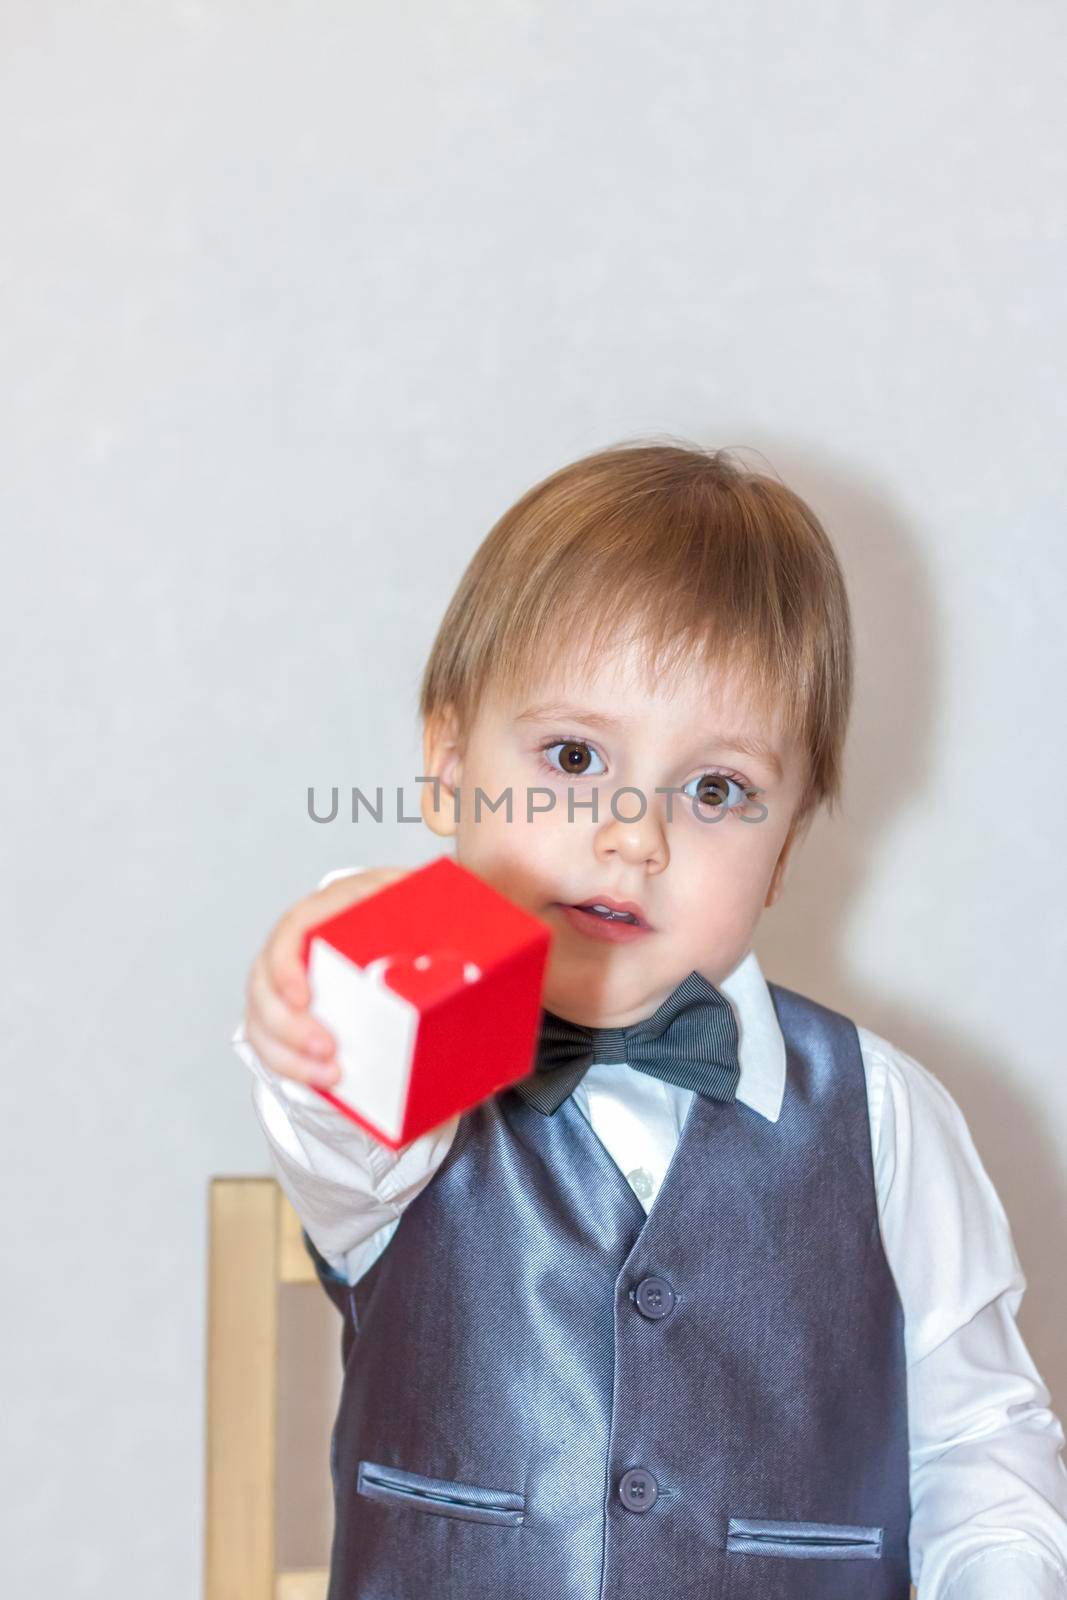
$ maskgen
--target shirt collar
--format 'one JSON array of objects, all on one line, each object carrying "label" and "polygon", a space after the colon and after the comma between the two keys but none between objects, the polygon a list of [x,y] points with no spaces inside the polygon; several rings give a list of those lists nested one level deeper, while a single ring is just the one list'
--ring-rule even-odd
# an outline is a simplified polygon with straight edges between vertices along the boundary
[{"label": "shirt collar", "polygon": [[738,1028],[738,1058],[741,1073],[735,1096],[773,1123],[778,1121],[784,1096],[786,1076],[786,1047],[771,995],[754,949],[750,949],[728,976],[715,985],[730,1003]]}]

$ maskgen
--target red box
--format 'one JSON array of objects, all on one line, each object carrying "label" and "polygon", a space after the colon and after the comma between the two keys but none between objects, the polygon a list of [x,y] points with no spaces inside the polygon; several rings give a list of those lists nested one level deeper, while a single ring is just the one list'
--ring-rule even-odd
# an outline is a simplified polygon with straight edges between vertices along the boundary
[{"label": "red box", "polygon": [[301,951],[311,990],[310,1012],[335,1036],[341,1076],[334,1088],[317,1092],[393,1150],[533,1071],[541,1017],[541,995],[552,930],[451,858],[443,857],[386,886],[304,933]]}]

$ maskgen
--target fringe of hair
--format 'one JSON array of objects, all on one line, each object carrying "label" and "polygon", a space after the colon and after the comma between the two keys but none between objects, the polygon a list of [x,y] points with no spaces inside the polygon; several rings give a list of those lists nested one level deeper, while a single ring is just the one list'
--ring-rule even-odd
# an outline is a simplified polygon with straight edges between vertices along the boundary
[{"label": "fringe of hair", "polygon": [[440,625],[422,676],[418,712],[425,723],[451,708],[462,747],[481,701],[489,694],[526,696],[550,663],[565,659],[579,672],[623,639],[637,647],[650,682],[663,672],[702,667],[735,683],[754,710],[781,717],[783,726],[798,732],[808,757],[807,782],[797,815],[803,822],[824,803],[831,812],[841,795],[843,751],[853,687],[852,629],[845,581],[830,540],[810,506],[778,480],[743,467],[724,450],[707,450],[687,442],[623,442],[573,461],[535,484],[495,523],[466,568]]}]

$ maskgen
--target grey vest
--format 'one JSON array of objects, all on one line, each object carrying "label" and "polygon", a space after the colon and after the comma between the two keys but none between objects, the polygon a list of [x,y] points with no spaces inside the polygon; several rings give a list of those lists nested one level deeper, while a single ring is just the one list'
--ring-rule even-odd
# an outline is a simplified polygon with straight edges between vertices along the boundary
[{"label": "grey vest", "polygon": [[863,1062],[854,1022],[777,984],[768,985],[788,1049],[784,1104],[775,1124],[743,1104],[693,1098],[673,1159],[649,1215],[571,1097],[547,1117],[509,1087],[463,1116],[442,1166],[406,1210],[384,1253],[351,1288],[311,1249],[323,1285],[343,1314],[344,1383],[331,1446],[335,1523],[329,1600],[764,1600],[909,1600],[909,1481],[903,1310],[880,1242]]}]

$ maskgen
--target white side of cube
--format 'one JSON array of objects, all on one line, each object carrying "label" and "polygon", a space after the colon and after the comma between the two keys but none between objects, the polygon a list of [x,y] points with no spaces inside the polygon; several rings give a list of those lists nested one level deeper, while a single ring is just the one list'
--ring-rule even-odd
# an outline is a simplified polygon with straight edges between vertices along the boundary
[{"label": "white side of cube", "polygon": [[313,938],[309,950],[308,974],[311,991],[310,1012],[330,1030],[337,1042],[336,1058],[342,1074],[330,1091],[387,1136],[397,1140],[402,1130],[420,1014],[416,1006],[384,985],[378,972],[369,974],[321,938]]}]

